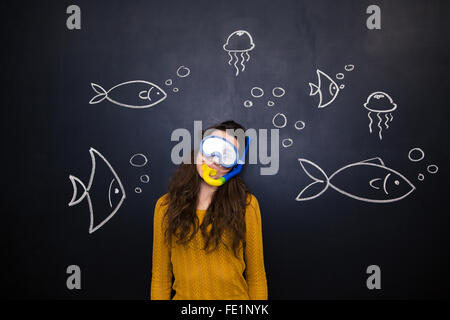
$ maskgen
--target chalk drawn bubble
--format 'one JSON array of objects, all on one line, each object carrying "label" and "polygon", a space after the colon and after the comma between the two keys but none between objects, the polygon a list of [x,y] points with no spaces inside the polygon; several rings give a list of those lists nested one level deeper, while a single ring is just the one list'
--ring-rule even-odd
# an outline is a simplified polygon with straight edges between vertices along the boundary
[{"label": "chalk drawn bubble", "polygon": [[143,183],[148,183],[150,179],[148,175],[144,174],[146,175],[141,175],[140,177],[140,181]]},{"label": "chalk drawn bubble", "polygon": [[[273,124],[276,128],[281,128],[285,127],[287,123],[287,119],[285,115],[282,113],[277,113],[273,118],[272,122]],[[284,123],[282,124],[275,124],[275,119],[278,117],[282,117],[284,119]]]},{"label": "chalk drawn bubble", "polygon": [[138,194],[142,193],[142,189],[139,187],[137,187],[134,189],[135,193],[139,193]]},{"label": "chalk drawn bubble", "polygon": [[247,101],[244,101],[244,107],[249,108],[253,106],[253,102],[249,100],[245,100]]},{"label": "chalk drawn bubble", "polygon": [[344,89],[345,87],[344,83],[343,85],[342,83],[339,87],[340,89]]},{"label": "chalk drawn bubble", "polygon": [[414,148],[410,150],[408,154],[408,157],[410,161],[417,162],[421,161],[423,159],[425,155],[423,150],[419,148]]},{"label": "chalk drawn bubble", "polygon": [[263,96],[264,94],[264,92],[262,88],[258,87],[253,87],[251,90],[251,95],[255,98],[259,98]]},{"label": "chalk drawn bubble", "polygon": [[290,147],[291,145],[292,147],[293,141],[293,140],[289,138],[285,138],[287,139],[283,139],[282,142],[282,146],[286,148]]},{"label": "chalk drawn bubble", "polygon": [[284,96],[285,92],[285,90],[283,88],[279,87],[275,87],[274,89],[273,87],[272,94],[273,96],[279,98],[283,96]]},{"label": "chalk drawn bubble", "polygon": [[419,175],[418,173],[418,179],[419,181],[423,181],[425,177],[424,175],[420,173]]},{"label": "chalk drawn bubble", "polygon": [[275,105],[276,104],[272,101],[270,99],[267,103],[267,106],[271,107]]},{"label": "chalk drawn bubble", "polygon": [[172,79],[167,79],[165,82],[166,85],[168,86],[172,85]]},{"label": "chalk drawn bubble", "polygon": [[138,153],[138,154],[133,155],[129,161],[132,166],[137,167],[142,167],[146,165],[148,161],[147,157],[143,154],[142,153]]},{"label": "chalk drawn bubble", "polygon": [[427,171],[432,174],[434,174],[438,172],[438,166],[434,165],[431,165],[427,166]]},{"label": "chalk drawn bubble", "polygon": [[351,64],[347,65],[344,66],[345,71],[349,72],[354,70],[355,66]]},{"label": "chalk drawn bubble", "polygon": [[338,73],[337,75],[336,73],[336,78],[340,80],[344,79],[344,74],[342,73]]},{"label": "chalk drawn bubble", "polygon": [[295,123],[294,125],[295,129],[300,130],[304,129],[305,127],[305,122],[304,122],[300,120],[296,122]]},{"label": "chalk drawn bubble", "polygon": [[182,78],[186,77],[190,75],[190,69],[184,66],[180,66],[177,70],[176,72],[178,77]]},{"label": "chalk drawn bubble", "polygon": [[174,93],[179,92],[179,90],[176,86],[174,89],[173,87],[173,92],[176,92]]}]

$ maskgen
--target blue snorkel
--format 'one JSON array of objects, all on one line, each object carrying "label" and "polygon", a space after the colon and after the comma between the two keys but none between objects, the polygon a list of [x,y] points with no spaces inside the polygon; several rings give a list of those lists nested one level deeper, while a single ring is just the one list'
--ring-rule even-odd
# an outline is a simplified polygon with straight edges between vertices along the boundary
[{"label": "blue snorkel", "polygon": [[238,164],[230,172],[223,176],[219,178],[215,179],[211,177],[217,174],[217,171],[211,168],[205,164],[202,165],[203,174],[203,178],[205,181],[207,183],[214,186],[220,186],[224,184],[232,178],[241,172],[244,162],[246,154],[248,150],[251,139],[249,136],[246,136],[246,146],[244,151],[241,157],[238,161]]}]

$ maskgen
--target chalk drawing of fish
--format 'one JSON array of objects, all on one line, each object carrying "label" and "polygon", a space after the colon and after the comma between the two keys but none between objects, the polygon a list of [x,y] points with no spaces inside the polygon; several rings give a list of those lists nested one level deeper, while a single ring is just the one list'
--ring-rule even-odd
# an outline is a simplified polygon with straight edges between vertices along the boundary
[{"label": "chalk drawing of fish", "polygon": [[[68,175],[73,187],[73,195],[68,205],[69,207],[74,206],[86,199],[88,203],[90,214],[90,220],[89,233],[93,233],[100,228],[116,214],[126,197],[125,191],[121,181],[111,165],[102,154],[95,149],[91,147],[89,151],[92,163],[91,175],[87,186],[78,178],[72,175]],[[101,195],[105,195],[105,203],[108,199],[109,207],[106,217],[98,223],[95,223],[94,218],[94,210],[91,198],[92,186],[95,181],[97,162],[97,158],[101,161],[97,164],[102,165],[106,164],[109,169],[107,171],[110,176],[106,178],[107,185],[109,185],[108,190],[96,190]],[[82,191],[80,195],[78,193],[77,183],[82,187]]]},{"label": "chalk drawing of fish", "polygon": [[309,83],[310,89],[310,96],[318,94],[319,96],[319,103],[318,108],[323,108],[327,106],[333,102],[336,98],[340,90],[338,86],[335,81],[321,70],[317,69],[316,71],[318,79],[318,84]]},{"label": "chalk drawing of fish", "polygon": [[[374,158],[350,164],[339,169],[328,177],[324,171],[316,164],[306,159],[300,158],[298,159],[303,170],[313,181],[298,194],[296,198],[297,201],[304,201],[313,199],[318,197],[322,194],[330,187],[342,194],[357,200],[375,203],[387,203],[397,201],[406,197],[416,189],[414,185],[406,178],[401,174],[385,166],[381,158]],[[311,166],[317,170],[319,177],[314,176],[311,172],[311,170],[306,168],[305,164]],[[305,193],[314,193],[308,197]]]},{"label": "chalk drawing of fish", "polygon": [[104,88],[97,84],[91,82],[91,86],[97,94],[89,102],[89,104],[96,104],[101,102],[106,99],[115,104],[124,107],[138,109],[149,108],[165,100],[167,96],[166,92],[160,87],[150,82],[141,80],[134,80],[119,84],[106,91]]}]

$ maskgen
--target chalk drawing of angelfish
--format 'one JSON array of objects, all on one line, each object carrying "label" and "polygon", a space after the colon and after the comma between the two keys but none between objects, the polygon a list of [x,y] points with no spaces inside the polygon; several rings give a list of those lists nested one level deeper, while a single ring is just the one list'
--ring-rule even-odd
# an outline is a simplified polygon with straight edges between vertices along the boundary
[{"label": "chalk drawing of angelfish", "polygon": [[[68,175],[73,187],[73,195],[68,205],[70,207],[78,204],[85,199],[87,200],[90,213],[90,220],[89,233],[93,233],[100,228],[114,216],[121,206],[126,197],[125,191],[121,181],[111,165],[102,154],[95,149],[91,147],[89,151],[92,162],[92,166],[90,178],[87,186],[78,178],[72,175]],[[108,190],[97,190],[100,195],[104,195],[107,199],[109,203],[109,207],[106,218],[105,218],[94,226],[94,209],[90,194],[93,190],[92,189],[93,183],[95,183],[95,176],[97,164],[97,159],[103,162],[98,163],[102,165],[106,164],[108,169],[106,172],[110,175],[106,182],[109,186]],[[81,195],[78,195],[77,183],[82,187]],[[99,183],[100,186],[103,185]]]},{"label": "chalk drawing of angelfish", "polygon": [[[381,158],[374,158],[350,164],[339,169],[328,177],[322,169],[314,163],[306,159],[300,158],[298,159],[303,170],[313,181],[300,192],[295,199],[298,201],[304,201],[313,199],[318,197],[330,187],[342,194],[357,200],[375,203],[387,203],[397,201],[406,197],[416,189],[409,180],[399,173],[385,166]],[[315,177],[310,170],[306,168],[305,164],[309,165],[318,170],[319,177]],[[307,197],[306,193],[313,194]]]},{"label": "chalk drawing of angelfish", "polygon": [[166,99],[167,95],[165,91],[157,85],[147,81],[139,80],[134,80],[118,84],[107,91],[99,85],[91,82],[91,86],[97,94],[89,102],[89,104],[96,104],[106,99],[115,104],[124,107],[138,109],[149,108],[161,102]]},{"label": "chalk drawing of angelfish", "polygon": [[309,83],[310,89],[310,96],[314,95],[319,94],[319,103],[318,108],[323,108],[327,106],[333,102],[336,98],[340,90],[338,86],[335,81],[321,70],[317,69],[316,71],[318,79],[318,84]]}]

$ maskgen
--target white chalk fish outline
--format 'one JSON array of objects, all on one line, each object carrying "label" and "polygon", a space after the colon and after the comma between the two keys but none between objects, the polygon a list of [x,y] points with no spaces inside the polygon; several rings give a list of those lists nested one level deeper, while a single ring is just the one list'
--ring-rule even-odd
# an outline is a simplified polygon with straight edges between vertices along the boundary
[{"label": "white chalk fish outline", "polygon": [[[96,104],[102,102],[105,98],[112,103],[124,107],[136,109],[142,109],[151,107],[163,101],[167,98],[167,94],[162,88],[155,84],[151,82],[143,80],[133,80],[131,81],[123,82],[113,87],[108,90],[106,90],[98,84],[91,83],[91,87],[98,94],[92,98],[89,102],[89,104]],[[144,100],[147,99],[151,100],[149,96],[151,91],[156,88],[164,95],[160,99],[147,105],[142,106],[130,105],[119,102],[109,97],[107,94],[116,88],[125,85],[133,83],[144,83],[150,86],[149,90],[144,90],[139,93],[139,97]],[[142,96],[143,93],[147,93],[147,96]]]},{"label": "white chalk fish outline", "polygon": [[[295,200],[298,201],[305,201],[315,199],[321,195],[330,187],[342,194],[354,199],[367,202],[376,203],[388,203],[398,201],[406,197],[413,192],[416,188],[408,179],[398,172],[385,166],[381,158],[377,157],[349,164],[337,170],[329,178],[324,171],[317,165],[311,161],[303,158],[298,158],[304,172],[314,181],[300,191]],[[363,197],[356,196],[341,189],[335,186],[330,182],[335,175],[348,168],[359,165],[363,165],[376,167],[384,169],[390,172],[384,179],[383,184],[384,193],[388,194],[385,185],[388,177],[393,173],[397,175],[401,178],[411,187],[410,191],[402,196],[397,198],[380,200],[363,198]],[[324,188],[319,193],[309,197],[302,198],[302,194],[313,185],[318,183],[325,183]],[[303,165],[303,161],[314,167],[321,172],[326,181],[319,179],[310,174]],[[372,183],[376,180],[381,180],[381,178],[377,178],[369,181],[370,186],[378,190]]]},{"label": "white chalk fish outline", "polygon": [[[318,69],[317,68],[316,72],[318,79],[318,84],[309,83],[310,89],[310,96],[316,95],[318,92],[319,96],[319,103],[318,108],[323,108],[327,106],[333,102],[336,98],[337,97],[340,90],[339,87],[335,81],[325,73]],[[322,80],[322,76],[329,80],[331,82],[327,89],[328,89],[328,91],[332,97],[332,99],[326,103],[322,105],[323,100],[322,89],[326,89],[325,88],[321,88]],[[331,85],[335,85],[336,91],[334,94],[330,91],[331,87]]]},{"label": "white chalk fish outline", "polygon": [[[70,174],[69,177],[73,187],[73,195],[68,205],[69,207],[77,205],[81,202],[86,198],[88,203],[90,214],[90,220],[89,233],[91,234],[99,229],[107,222],[113,217],[120,208],[123,202],[126,198],[125,190],[122,183],[117,174],[111,165],[107,160],[100,152],[95,149],[91,147],[89,151],[91,158],[92,166],[90,178],[87,187],[84,184],[80,179]],[[94,214],[91,199],[89,193],[91,187],[93,183],[94,178],[96,169],[96,162],[95,155],[99,156],[107,165],[111,171],[114,177],[110,183],[108,195],[109,199],[109,203],[112,208],[112,205],[110,196],[111,192],[111,187],[114,181],[117,181],[122,192],[122,198],[111,213],[99,224],[95,228],[93,227],[94,219]],[[82,186],[84,190],[82,194],[79,199],[75,200],[77,193],[77,182]]]}]

